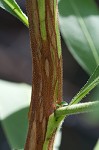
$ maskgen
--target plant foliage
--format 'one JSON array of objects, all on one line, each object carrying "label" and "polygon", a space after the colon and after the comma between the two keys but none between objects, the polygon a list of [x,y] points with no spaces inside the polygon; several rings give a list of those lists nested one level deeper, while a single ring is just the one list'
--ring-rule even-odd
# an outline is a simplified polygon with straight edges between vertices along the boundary
[{"label": "plant foliage", "polygon": [[81,66],[91,75],[96,67],[99,63],[99,22],[99,10],[96,5],[94,0],[60,0],[59,3],[59,12],[60,28],[63,38],[67,45],[70,51]]},{"label": "plant foliage", "polygon": [[15,0],[0,0],[0,7],[5,10],[8,11],[8,12],[16,17],[21,21],[27,26],[28,26],[28,21],[27,17],[23,12]]}]

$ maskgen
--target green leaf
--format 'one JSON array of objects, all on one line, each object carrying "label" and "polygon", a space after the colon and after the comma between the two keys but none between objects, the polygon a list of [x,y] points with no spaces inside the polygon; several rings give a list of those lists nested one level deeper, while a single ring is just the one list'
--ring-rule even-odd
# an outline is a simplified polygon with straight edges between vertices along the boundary
[{"label": "green leaf", "polygon": [[5,133],[7,139],[11,148],[12,149],[16,149],[14,150],[21,148],[23,148],[25,143],[27,134],[28,126],[28,114],[27,116],[29,109],[29,107],[25,107],[27,108],[24,108],[12,114],[3,120],[2,119],[1,124]]},{"label": "green leaf", "polygon": [[31,86],[27,85],[28,84],[23,84],[7,82],[2,80],[0,80],[0,120],[6,136],[8,140],[9,144],[11,148],[12,149],[16,149],[23,148],[25,143],[26,139],[28,124],[28,115],[29,105],[31,97]]},{"label": "green leaf", "polygon": [[76,104],[82,100],[82,98],[83,98],[95,87],[99,84],[99,65],[95,70],[94,72],[89,79],[82,89],[80,90],[78,94],[74,97],[70,103],[70,106],[72,104]]},{"label": "green leaf", "polygon": [[99,138],[98,140],[93,150],[99,150]]},{"label": "green leaf", "polygon": [[59,15],[60,27],[62,35],[70,51],[82,67],[90,74],[91,74],[99,63],[99,22],[99,11],[96,5],[94,0],[63,0],[59,1]]},{"label": "green leaf", "polygon": [[15,0],[0,0],[0,7],[4,9],[16,17],[21,21],[28,27],[28,21],[27,17],[22,11],[19,6],[16,2]]}]

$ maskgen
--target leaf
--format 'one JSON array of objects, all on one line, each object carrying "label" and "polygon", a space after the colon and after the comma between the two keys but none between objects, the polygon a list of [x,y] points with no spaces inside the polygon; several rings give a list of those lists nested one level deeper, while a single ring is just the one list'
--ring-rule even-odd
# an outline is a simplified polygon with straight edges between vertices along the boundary
[{"label": "leaf", "polygon": [[99,63],[99,22],[99,12],[98,8],[97,8],[94,0],[63,0],[59,1],[59,13],[60,29],[64,40],[68,47],[70,51],[81,66],[90,74],[91,74]]},{"label": "leaf", "polygon": [[99,84],[99,65],[95,70],[94,72],[89,79],[82,89],[80,90],[78,94],[74,97],[70,103],[70,106],[72,104],[76,104],[82,100],[82,98],[83,98],[95,87]]},{"label": "leaf", "polygon": [[16,2],[15,0],[0,0],[0,7],[4,9],[16,17],[21,21],[28,27],[28,21],[27,17],[22,11],[19,6]]},{"label": "leaf", "polygon": [[1,80],[0,81],[0,120],[6,136],[10,145],[11,149],[16,149],[23,148],[26,138],[27,131],[28,125],[28,113],[29,105],[31,97],[31,86],[30,86],[26,84],[13,83]]},{"label": "leaf", "polygon": [[99,138],[98,140],[93,150],[99,150]]},{"label": "leaf", "polygon": [[27,108],[19,109],[21,110],[14,112],[16,113],[13,113],[3,120],[2,119],[1,124],[5,133],[6,137],[11,148],[12,149],[16,149],[14,150],[18,149],[23,148],[26,140],[28,127],[28,114],[27,116],[29,109],[29,107],[25,107]]}]

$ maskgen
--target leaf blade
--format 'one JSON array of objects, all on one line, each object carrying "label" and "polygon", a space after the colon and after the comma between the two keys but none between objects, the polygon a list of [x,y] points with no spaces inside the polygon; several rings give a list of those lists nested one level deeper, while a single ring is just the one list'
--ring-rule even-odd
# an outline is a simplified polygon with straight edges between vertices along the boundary
[{"label": "leaf blade", "polygon": [[0,0],[0,7],[5,10],[9,12],[11,14],[16,17],[21,21],[28,27],[28,21],[27,17],[23,12],[15,0]]},{"label": "leaf blade", "polygon": [[[28,126],[28,117],[27,112],[29,111],[29,107],[31,94],[31,86],[28,85],[23,83],[14,83],[2,80],[0,80],[0,121],[3,128],[8,141],[11,148],[12,149],[16,149],[24,147],[24,146],[26,139],[27,132]],[[6,95],[5,93],[6,90]],[[22,130],[19,130],[20,129]]]},{"label": "leaf blade", "polygon": [[91,74],[99,63],[99,46],[98,42],[99,36],[99,29],[98,31],[99,23],[99,11],[96,6],[94,1],[92,0],[85,0],[81,1],[77,0],[72,0],[65,1],[61,0],[59,3],[59,9],[60,29],[65,42],[67,45],[70,51],[82,67],[90,74]]}]

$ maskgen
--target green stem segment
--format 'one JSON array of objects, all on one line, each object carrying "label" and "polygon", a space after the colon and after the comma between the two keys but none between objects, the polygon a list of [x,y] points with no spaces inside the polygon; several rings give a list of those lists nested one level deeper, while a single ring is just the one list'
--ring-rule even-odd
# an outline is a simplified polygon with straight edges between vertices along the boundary
[{"label": "green stem segment", "polygon": [[51,138],[53,134],[57,129],[58,128],[59,128],[65,118],[70,115],[75,114],[84,113],[86,112],[99,111],[99,101],[94,101],[96,102],[90,102],[82,103],[71,105],[70,105],[63,107],[59,108],[51,115],[50,115],[48,124],[47,129],[45,141],[43,146],[43,150],[47,150],[48,149],[48,145],[49,141]]},{"label": "green stem segment", "polygon": [[62,107],[56,110],[55,114],[56,116],[56,118],[66,115],[69,115],[82,113],[89,112],[97,110],[99,110],[99,101],[94,101],[96,102],[89,102],[83,103],[75,104],[68,106],[70,105],[63,107]]},{"label": "green stem segment", "polygon": [[[49,116],[54,113],[57,104],[59,104],[62,100],[62,61],[61,48],[59,31],[58,22],[58,15],[57,0],[27,0],[26,2],[27,8],[27,13],[29,21],[29,26],[31,43],[32,53],[33,78],[32,87],[32,95],[30,108],[29,117],[29,127],[28,134],[25,147],[25,150],[42,150],[45,139]],[[53,144],[55,135],[55,131],[54,131],[48,143],[48,149],[46,150],[52,150],[53,148]]]}]

